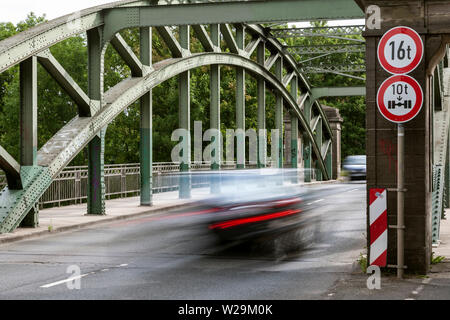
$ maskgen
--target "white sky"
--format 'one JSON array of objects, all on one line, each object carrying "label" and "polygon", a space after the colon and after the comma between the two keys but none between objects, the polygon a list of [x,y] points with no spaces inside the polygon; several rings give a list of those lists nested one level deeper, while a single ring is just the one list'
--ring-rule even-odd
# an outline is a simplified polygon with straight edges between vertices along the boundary
[{"label": "white sky", "polygon": [[[0,0],[0,22],[9,22],[16,23],[25,19],[28,13],[33,12],[39,17],[45,13],[47,19],[51,20],[67,14],[70,14],[76,11],[115,1],[113,0],[79,0],[71,1],[49,0]],[[331,21],[327,24],[331,26],[336,25],[343,25],[364,24],[364,19],[360,19],[358,20],[351,20]],[[298,27],[309,27],[309,22],[301,22],[299,23],[293,23]]]},{"label": "white sky", "polygon": [[84,9],[111,2],[115,0],[76,0],[72,1],[50,0],[0,0],[0,22],[13,22],[14,24],[25,19],[28,14],[32,11],[39,17],[45,13],[48,20],[49,20]]}]

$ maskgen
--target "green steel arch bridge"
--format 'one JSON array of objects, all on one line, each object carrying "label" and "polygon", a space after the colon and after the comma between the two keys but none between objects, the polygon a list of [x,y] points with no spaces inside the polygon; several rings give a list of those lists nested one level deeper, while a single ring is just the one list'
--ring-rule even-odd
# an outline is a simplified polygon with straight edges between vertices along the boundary
[{"label": "green steel arch bridge", "polygon": [[[424,119],[414,120],[411,130],[425,126],[424,137],[428,144],[420,150],[407,151],[415,156],[422,153],[433,156],[416,161],[425,182],[419,181],[422,189],[414,190],[418,180],[406,180],[406,187],[419,195],[426,207],[414,208],[415,218],[419,216],[427,221],[424,229],[418,222],[405,227],[413,232],[419,231],[425,235],[422,240],[412,241],[409,250],[417,250],[417,256],[408,261],[411,269],[427,269],[429,263],[424,260],[431,247],[431,237],[437,242],[441,214],[448,184],[448,130],[447,93],[448,87],[447,34],[450,30],[440,19],[426,19],[440,12],[441,16],[450,11],[443,1],[422,4],[431,10],[417,11],[417,16],[430,23],[425,28],[407,16],[391,1],[374,1],[388,18],[383,17],[383,26],[378,30],[365,30],[364,26],[304,28],[279,28],[279,24],[294,21],[355,19],[365,18],[370,4],[362,0],[354,0],[200,1],[137,1],[127,0],[94,7],[41,24],[0,42],[0,72],[20,65],[20,159],[15,159],[0,145],[0,167],[5,173],[8,184],[0,193],[0,233],[12,232],[22,222],[32,224],[36,222],[37,202],[52,182],[77,154],[87,147],[89,157],[88,214],[105,214],[103,172],[104,135],[107,125],[133,102],[140,101],[141,133],[141,204],[151,205],[152,146],[152,88],[173,77],[177,77],[179,84],[179,128],[190,130],[190,95],[189,71],[195,68],[210,65],[210,128],[220,129],[220,65],[231,66],[236,70],[236,129],[245,129],[245,72],[257,79],[258,95],[258,129],[265,129],[265,87],[276,96],[276,128],[282,130],[284,118],[288,117],[291,124],[289,145],[293,168],[297,166],[299,149],[303,149],[304,168],[318,168],[318,180],[335,179],[339,167],[333,159],[339,151],[332,148],[336,139],[325,108],[318,99],[328,96],[367,95],[367,130],[368,187],[395,187],[395,175],[383,171],[382,163],[388,156],[382,154],[377,139],[393,137],[395,128],[382,122],[376,112],[374,87],[379,84],[383,70],[376,63],[376,42],[387,28],[400,24],[411,25],[424,37],[427,48],[423,65],[416,72],[427,96]],[[37,66],[39,62],[77,104],[79,114],[64,126],[38,150],[37,141]],[[87,37],[88,59],[88,89],[85,93],[48,49],[61,41],[85,33]],[[131,76],[104,92],[103,85],[105,51],[110,44],[131,69]],[[312,85],[308,79],[310,73],[329,73],[366,81],[366,86],[329,88]],[[329,46],[290,46],[283,40],[294,37],[314,37],[318,36],[344,41],[340,44]],[[152,64],[152,27],[156,30],[171,53],[172,58]],[[365,64],[328,65],[325,60],[328,55],[341,53],[365,54]],[[136,55],[118,32],[132,28],[140,28],[140,56]],[[202,45],[203,52],[190,52],[191,30]],[[278,168],[283,166],[281,149],[285,141],[280,141]],[[182,171],[189,171],[189,161],[180,165]],[[213,170],[221,167],[220,159],[212,164]],[[362,34],[367,40],[356,39],[350,36]],[[443,5],[438,10],[434,3]],[[305,175],[305,182],[312,177]]]}]

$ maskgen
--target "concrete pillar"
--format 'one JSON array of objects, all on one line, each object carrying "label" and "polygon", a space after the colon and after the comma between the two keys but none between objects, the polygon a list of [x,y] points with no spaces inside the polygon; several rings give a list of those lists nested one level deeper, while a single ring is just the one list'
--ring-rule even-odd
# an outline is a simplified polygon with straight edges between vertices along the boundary
[{"label": "concrete pillar", "polygon": [[[407,272],[425,273],[429,271],[432,248],[431,243],[431,211],[432,129],[431,112],[433,108],[431,101],[430,79],[435,65],[443,56],[445,46],[441,46],[444,39],[442,34],[450,32],[450,3],[446,1],[407,1],[397,2],[381,0],[371,1],[362,0],[358,2],[364,10],[370,5],[377,5],[381,11],[381,29],[368,29],[364,34],[366,41],[366,142],[367,164],[367,215],[369,211],[369,188],[396,188],[397,179],[396,164],[397,134],[397,125],[389,122],[377,111],[376,98],[377,90],[383,81],[390,76],[380,65],[377,59],[377,45],[382,35],[392,27],[401,25],[413,28],[422,38],[425,48],[424,56],[421,63],[409,75],[418,81],[424,92],[425,102],[419,114],[412,120],[404,124],[405,132],[405,186],[406,190],[404,203],[405,223],[405,250],[404,255]],[[396,229],[388,229],[388,264],[396,264]],[[396,192],[388,192],[388,225],[396,225]],[[388,154],[389,147],[393,147],[393,154]],[[368,236],[370,230],[368,224],[367,229]]]},{"label": "concrete pillar", "polygon": [[[332,132],[333,136],[331,158],[332,156],[331,170],[332,174],[330,178],[335,180],[340,177],[341,167],[341,131],[343,119],[340,115],[339,110],[336,108],[331,107],[322,105],[322,107],[328,119]],[[328,154],[327,159],[328,161]]]}]

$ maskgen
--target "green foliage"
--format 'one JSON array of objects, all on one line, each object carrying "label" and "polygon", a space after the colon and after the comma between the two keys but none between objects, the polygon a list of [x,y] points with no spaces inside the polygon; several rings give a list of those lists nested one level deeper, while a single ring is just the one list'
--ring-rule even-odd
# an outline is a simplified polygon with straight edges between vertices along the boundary
[{"label": "green foliage", "polygon": [[443,261],[446,258],[443,256],[435,256],[435,254],[436,253],[432,252],[431,257],[431,264],[437,264]]}]

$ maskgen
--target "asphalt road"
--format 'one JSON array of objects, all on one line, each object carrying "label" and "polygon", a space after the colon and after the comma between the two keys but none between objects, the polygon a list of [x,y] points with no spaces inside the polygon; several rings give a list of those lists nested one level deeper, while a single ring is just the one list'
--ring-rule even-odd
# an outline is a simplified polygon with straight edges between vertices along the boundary
[{"label": "asphalt road", "polygon": [[[186,225],[184,218],[174,219],[164,213],[130,220],[111,223],[76,231],[51,235],[32,240],[0,245],[0,299],[209,299],[326,299],[333,295],[331,289],[335,284],[349,276],[353,265],[365,245],[365,183],[328,184],[328,195],[316,203],[316,213],[320,220],[316,227],[316,241],[306,251],[276,260],[262,254],[250,254],[241,248],[216,246],[209,233],[201,232],[192,225]],[[66,279],[79,275],[79,281]]]}]

